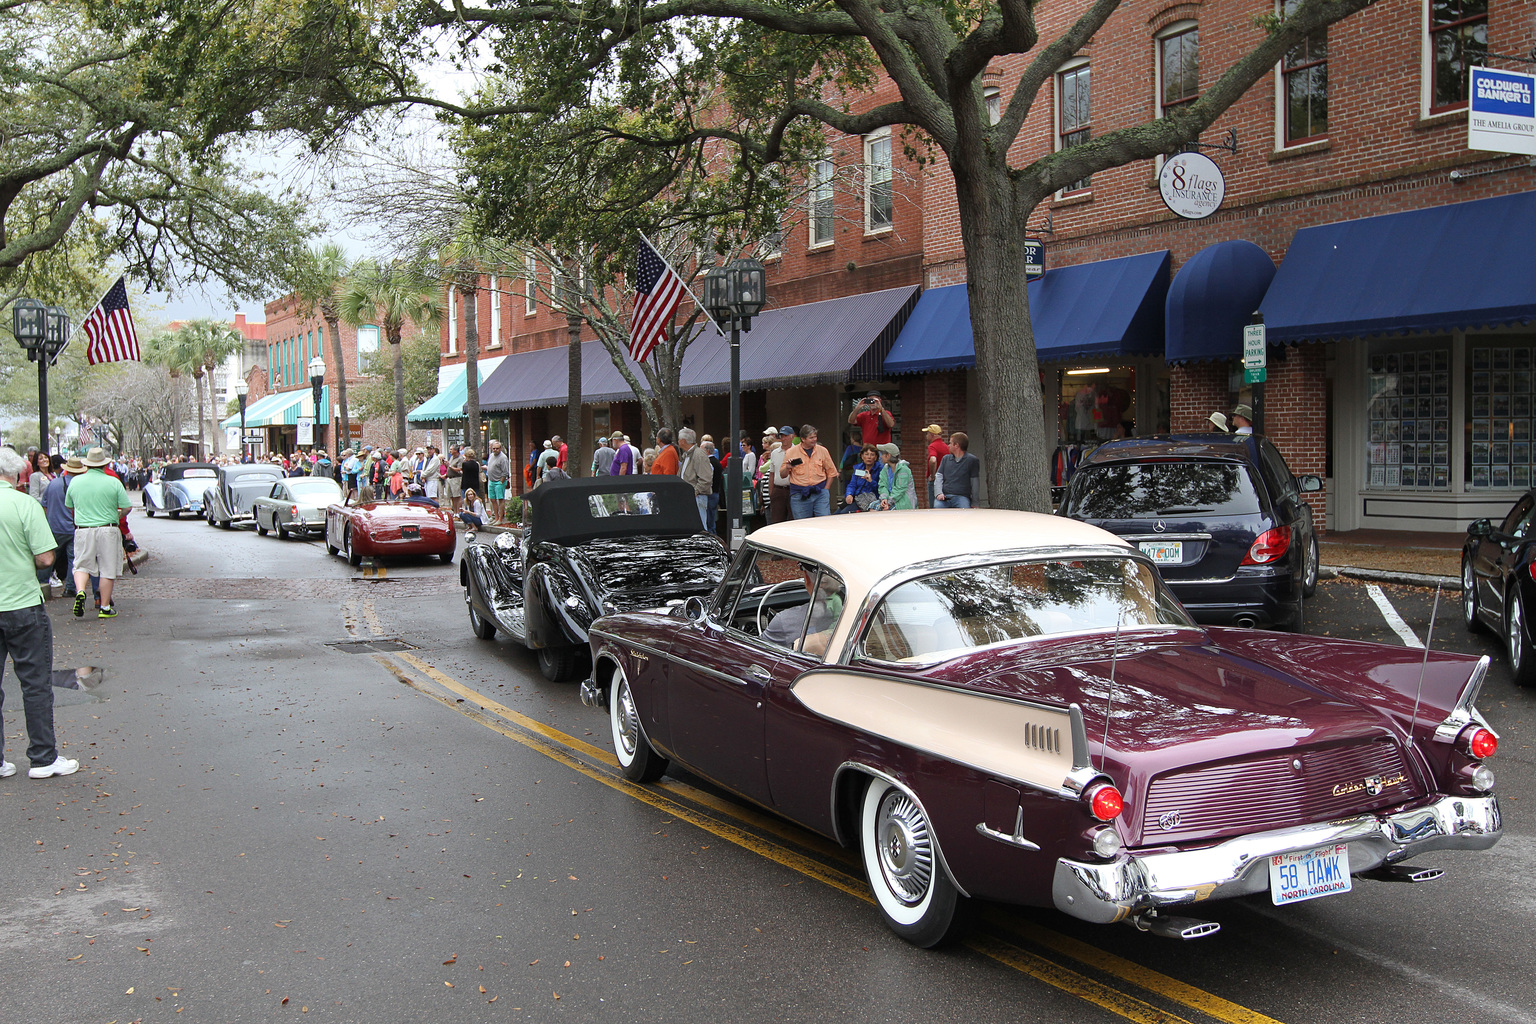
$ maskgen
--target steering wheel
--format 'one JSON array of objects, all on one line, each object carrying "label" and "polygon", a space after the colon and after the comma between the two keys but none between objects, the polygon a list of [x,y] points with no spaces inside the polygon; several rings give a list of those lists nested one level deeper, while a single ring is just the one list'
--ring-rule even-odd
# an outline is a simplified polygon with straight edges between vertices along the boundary
[{"label": "steering wheel", "polygon": [[759,637],[763,636],[765,625],[762,616],[764,607],[769,596],[777,590],[788,585],[803,585],[803,581],[799,579],[790,579],[773,584],[766,589],[761,596],[757,608],[755,618]]}]

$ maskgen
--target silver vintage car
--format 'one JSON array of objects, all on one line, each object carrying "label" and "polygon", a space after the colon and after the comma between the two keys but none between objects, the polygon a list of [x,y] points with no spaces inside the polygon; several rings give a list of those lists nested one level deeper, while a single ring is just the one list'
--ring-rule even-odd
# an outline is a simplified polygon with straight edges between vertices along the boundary
[{"label": "silver vintage car", "polygon": [[252,509],[258,534],[265,535],[272,531],[285,540],[291,533],[322,533],[325,529],[326,509],[333,504],[342,504],[343,496],[340,487],[334,480],[323,477],[297,477],[286,479],[274,484],[268,494],[253,500]]},{"label": "silver vintage car", "polygon": [[211,525],[229,529],[234,522],[251,518],[251,507],[256,498],[268,494],[275,483],[283,479],[281,467],[264,464],[218,466],[216,479],[203,496],[203,517]]}]

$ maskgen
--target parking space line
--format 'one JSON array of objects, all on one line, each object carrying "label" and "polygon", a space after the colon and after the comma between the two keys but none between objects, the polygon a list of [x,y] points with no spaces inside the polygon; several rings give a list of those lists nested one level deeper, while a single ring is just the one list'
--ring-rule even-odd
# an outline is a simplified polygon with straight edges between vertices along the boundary
[{"label": "parking space line", "polygon": [[1388,625],[1409,648],[1422,648],[1423,644],[1416,636],[1392,605],[1378,585],[1371,584],[1365,589],[1382,614]]},{"label": "parking space line", "polygon": [[[374,655],[375,659],[404,684],[479,723],[582,774],[701,829],[869,904],[874,900],[865,880],[655,792],[659,788],[754,825],[769,824],[762,816],[683,783],[665,782],[659,787],[638,785],[613,772],[618,764],[611,753],[523,715],[461,683],[411,654]],[[1026,939],[1226,1024],[1280,1024],[1273,1018],[1041,926],[1015,920],[1005,925]],[[965,947],[1138,1024],[1190,1024],[1186,1019],[992,935],[975,934],[964,942]],[[846,851],[826,843],[829,854],[850,868],[856,864]],[[421,672],[448,693],[414,679],[397,661]],[[812,845],[777,828],[772,830],[798,845]],[[578,752],[599,762],[603,767],[592,766],[574,755]]]}]

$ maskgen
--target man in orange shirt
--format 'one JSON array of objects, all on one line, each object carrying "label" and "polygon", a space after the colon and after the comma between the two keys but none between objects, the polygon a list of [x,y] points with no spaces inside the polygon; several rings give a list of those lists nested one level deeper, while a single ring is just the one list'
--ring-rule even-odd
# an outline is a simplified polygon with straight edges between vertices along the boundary
[{"label": "man in orange shirt", "polygon": [[662,428],[657,431],[656,437],[658,446],[658,451],[650,471],[652,474],[677,475],[679,468],[679,457],[677,449],[673,444],[673,432],[667,428]]},{"label": "man in orange shirt", "polygon": [[791,512],[794,520],[831,515],[830,488],[839,482],[839,471],[829,451],[818,443],[818,432],[814,426],[807,424],[800,429],[801,443],[789,448],[784,457],[782,473],[789,480]]}]

